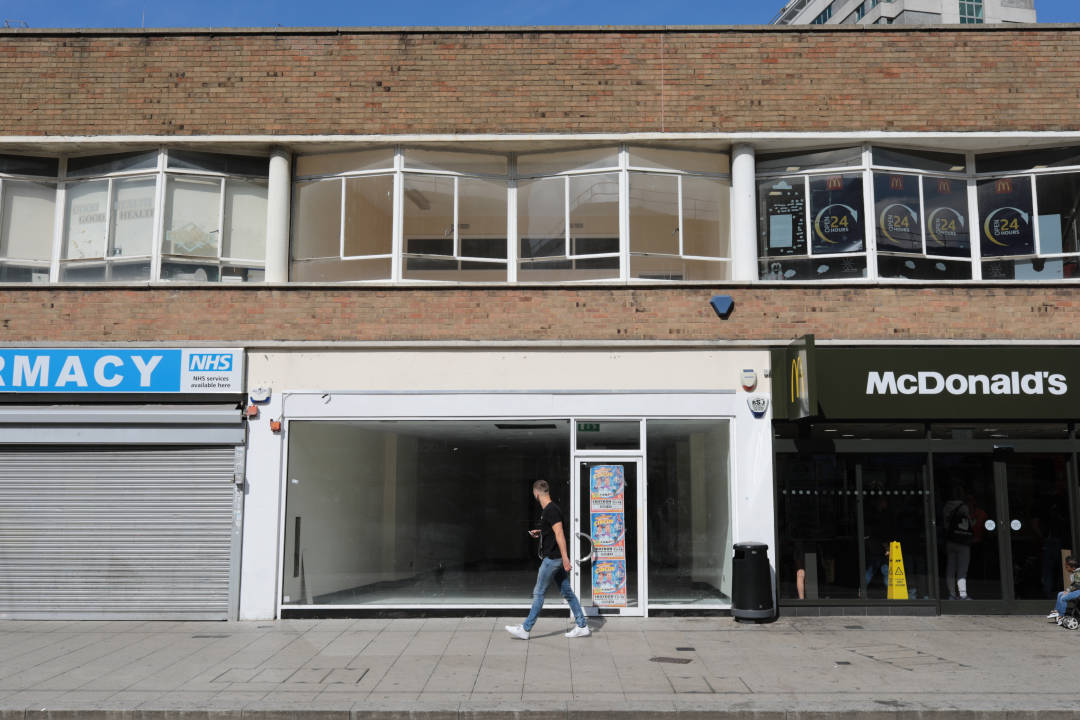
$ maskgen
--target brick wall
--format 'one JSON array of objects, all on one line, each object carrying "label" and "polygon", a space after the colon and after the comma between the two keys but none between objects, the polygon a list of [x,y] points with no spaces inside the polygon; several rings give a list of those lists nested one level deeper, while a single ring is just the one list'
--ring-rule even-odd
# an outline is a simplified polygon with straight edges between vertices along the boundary
[{"label": "brick wall", "polygon": [[1077,89],[1080,84],[1080,28],[944,29],[818,28],[687,30],[466,31],[137,33],[20,31],[0,33],[0,135],[498,133],[813,131],[874,130],[907,131],[1077,130],[1080,126]]},{"label": "brick wall", "polygon": [[[0,289],[0,343],[190,342],[203,341],[232,345],[275,340],[318,341],[489,340],[786,340],[811,332],[821,338],[901,340],[962,339],[1057,340],[1078,338],[1080,298],[1074,287],[727,287],[617,288],[592,286],[575,288],[423,289],[369,288],[211,288],[81,289],[52,288]],[[732,295],[736,306],[728,321],[718,319],[707,302],[718,291]]]}]

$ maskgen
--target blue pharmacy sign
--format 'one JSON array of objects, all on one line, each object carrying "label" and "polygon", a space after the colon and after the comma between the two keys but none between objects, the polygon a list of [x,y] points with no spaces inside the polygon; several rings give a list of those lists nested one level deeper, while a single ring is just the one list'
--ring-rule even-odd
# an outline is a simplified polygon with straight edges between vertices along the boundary
[{"label": "blue pharmacy sign", "polygon": [[242,392],[243,352],[238,349],[101,348],[85,349],[3,348],[0,352],[0,393],[121,393],[208,394]]}]

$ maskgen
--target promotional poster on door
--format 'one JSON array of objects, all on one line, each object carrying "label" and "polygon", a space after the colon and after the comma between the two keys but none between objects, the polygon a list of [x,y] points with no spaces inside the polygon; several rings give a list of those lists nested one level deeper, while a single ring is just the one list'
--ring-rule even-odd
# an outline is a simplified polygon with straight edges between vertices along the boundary
[{"label": "promotional poster on door", "polygon": [[609,607],[627,607],[626,572],[625,513],[624,503],[625,491],[625,470],[623,465],[597,465],[590,468],[590,496],[591,534],[593,541],[594,559],[592,573],[592,597],[595,605]]}]

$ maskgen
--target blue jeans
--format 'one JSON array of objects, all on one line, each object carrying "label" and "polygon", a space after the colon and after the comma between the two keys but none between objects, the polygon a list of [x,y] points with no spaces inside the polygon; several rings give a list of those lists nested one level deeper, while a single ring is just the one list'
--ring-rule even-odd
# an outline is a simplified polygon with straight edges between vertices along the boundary
[{"label": "blue jeans", "polygon": [[1069,601],[1080,597],[1080,590],[1059,593],[1055,609],[1062,618],[1065,614],[1067,605]]},{"label": "blue jeans", "polygon": [[538,571],[537,580],[533,592],[533,599],[530,612],[522,627],[527,631],[531,631],[544,604],[546,589],[551,582],[557,583],[563,596],[569,604],[577,625],[582,628],[586,626],[586,619],[578,599],[572,590],[568,573],[563,568],[561,559],[544,558]]}]

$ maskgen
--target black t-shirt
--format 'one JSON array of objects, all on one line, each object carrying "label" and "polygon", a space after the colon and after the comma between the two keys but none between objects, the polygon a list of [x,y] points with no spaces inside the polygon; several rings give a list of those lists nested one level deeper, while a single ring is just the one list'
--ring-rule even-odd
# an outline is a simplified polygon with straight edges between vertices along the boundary
[{"label": "black t-shirt", "polygon": [[550,502],[547,506],[542,509],[540,527],[541,532],[540,541],[540,556],[544,558],[561,559],[562,554],[557,543],[553,526],[564,521],[560,508],[554,502]]}]

